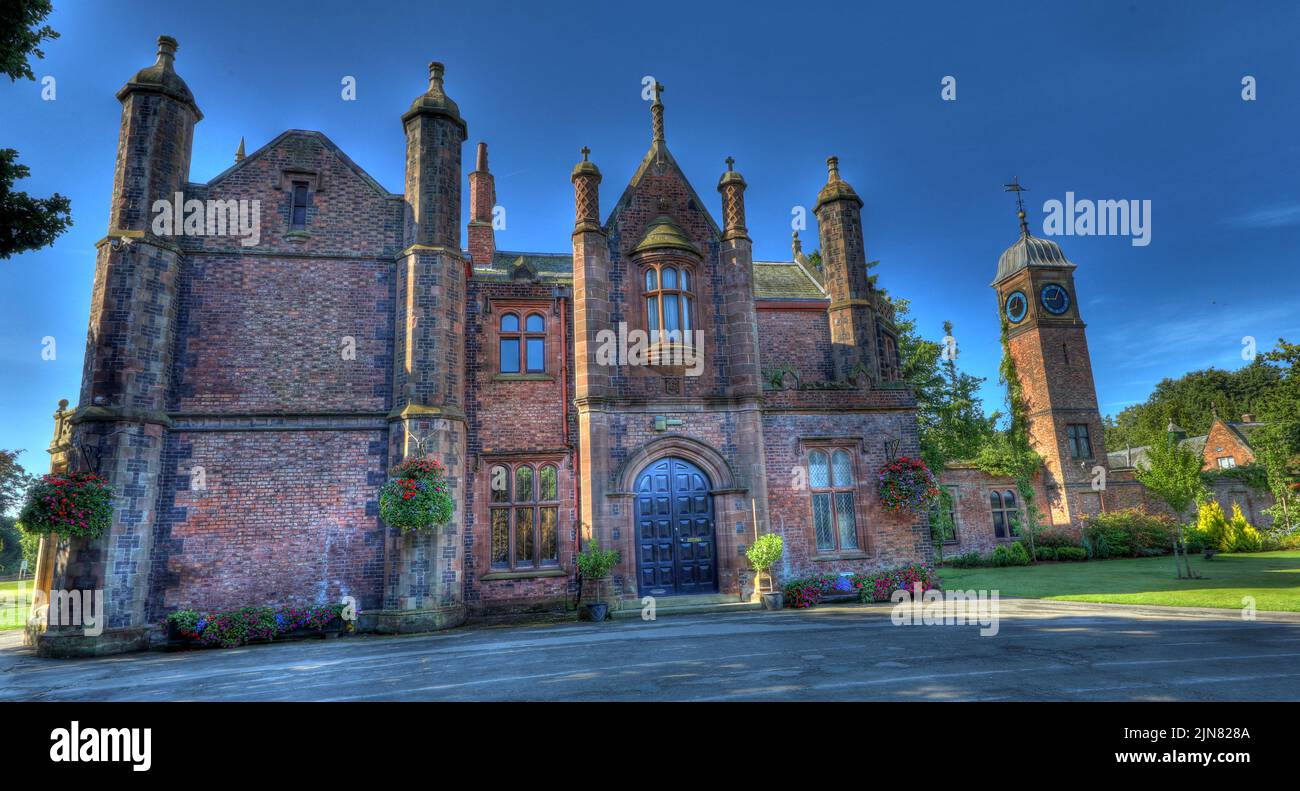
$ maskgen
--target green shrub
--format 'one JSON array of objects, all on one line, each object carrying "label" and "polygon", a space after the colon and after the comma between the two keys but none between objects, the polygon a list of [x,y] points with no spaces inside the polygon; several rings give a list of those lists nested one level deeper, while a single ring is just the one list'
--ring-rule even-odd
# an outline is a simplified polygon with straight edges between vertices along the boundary
[{"label": "green shrub", "polygon": [[1023,542],[1018,541],[1011,544],[1009,548],[1009,553],[1011,561],[1009,565],[1016,565],[1021,566],[1028,565],[1032,562],[1028,550]]},{"label": "green shrub", "polygon": [[1159,554],[1171,546],[1177,523],[1170,517],[1162,514],[1150,514],[1136,507],[1112,512],[1085,516],[1081,532],[1083,544],[1090,556],[1099,558],[1116,557],[1136,557],[1151,554]]},{"label": "green shrub", "polygon": [[746,549],[746,555],[757,573],[768,573],[773,566],[781,559],[783,552],[783,542],[782,537],[774,533],[768,533],[758,537],[750,547]]},{"label": "green shrub", "polygon": [[972,551],[965,553],[952,556],[946,559],[946,563],[952,567],[957,568],[972,568],[985,566],[989,565],[988,559],[976,552]]},{"label": "green shrub", "polygon": [[1002,567],[1014,565],[1011,551],[1007,545],[1003,544],[995,547],[990,557],[991,566]]},{"label": "green shrub", "polygon": [[1056,556],[1059,561],[1086,561],[1088,558],[1088,553],[1083,547],[1061,547],[1056,550]]},{"label": "green shrub", "polygon": [[1231,551],[1231,542],[1228,534],[1229,526],[1221,506],[1216,500],[1210,500],[1200,505],[1195,530],[1204,548],[1222,551]]},{"label": "green shrub", "polygon": [[1038,547],[1036,551],[1037,559],[1041,561],[1053,561],[1057,560],[1057,548],[1049,546],[1045,547]]},{"label": "green shrub", "polygon": [[1239,504],[1234,503],[1232,517],[1229,523],[1232,539],[1232,552],[1259,552],[1262,547],[1262,540],[1260,534],[1246,519]]},{"label": "green shrub", "polygon": [[1080,545],[1078,537],[1073,532],[1063,528],[1051,527],[1045,529],[1038,534],[1035,541],[1036,551],[1045,548],[1058,548],[1064,546],[1076,547]]}]

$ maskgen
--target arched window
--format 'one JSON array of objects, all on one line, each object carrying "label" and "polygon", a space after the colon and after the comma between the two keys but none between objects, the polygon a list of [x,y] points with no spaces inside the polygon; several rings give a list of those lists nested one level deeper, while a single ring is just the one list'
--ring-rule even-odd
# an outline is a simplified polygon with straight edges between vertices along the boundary
[{"label": "arched window", "polygon": [[494,465],[489,471],[490,541],[490,563],[494,570],[520,570],[558,566],[559,545],[558,524],[559,503],[557,469],[552,463],[535,466],[528,464]]},{"label": "arched window", "polygon": [[854,500],[854,481],[850,453],[842,449],[812,450],[809,455],[809,487],[812,494],[813,521],[817,550],[824,552],[855,550],[859,549]]},{"label": "arched window", "polygon": [[995,537],[999,539],[1005,539],[1019,536],[1020,515],[1015,492],[1010,489],[1003,492],[990,491],[990,505],[992,514]]},{"label": "arched window", "polygon": [[694,327],[693,320],[694,295],[692,285],[693,275],[689,269],[666,264],[646,268],[644,276],[644,289],[647,325],[652,341],[681,342],[690,343],[690,336],[686,334]]},{"label": "arched window", "polygon": [[507,313],[502,315],[499,327],[499,356],[501,373],[545,373],[545,319],[541,313],[531,313],[526,316],[521,327],[519,314]]}]

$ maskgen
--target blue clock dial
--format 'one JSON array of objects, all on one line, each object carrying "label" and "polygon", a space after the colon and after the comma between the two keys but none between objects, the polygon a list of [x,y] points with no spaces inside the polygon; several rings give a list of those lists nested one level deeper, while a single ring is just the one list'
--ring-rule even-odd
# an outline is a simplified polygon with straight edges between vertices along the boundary
[{"label": "blue clock dial", "polygon": [[1065,313],[1070,307],[1070,298],[1065,288],[1058,284],[1050,283],[1043,287],[1040,293],[1041,302],[1044,308],[1053,314],[1058,315]]},{"label": "blue clock dial", "polygon": [[1020,291],[1014,291],[1007,297],[1004,308],[1007,318],[1013,323],[1019,323],[1024,319],[1027,312],[1028,303],[1024,293]]}]

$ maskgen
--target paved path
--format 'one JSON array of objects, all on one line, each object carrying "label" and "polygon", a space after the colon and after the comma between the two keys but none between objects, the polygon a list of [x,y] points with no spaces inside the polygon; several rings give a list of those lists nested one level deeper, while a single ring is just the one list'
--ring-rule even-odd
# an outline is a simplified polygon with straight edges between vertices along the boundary
[{"label": "paved path", "polygon": [[1243,622],[1236,611],[1204,611],[1002,600],[999,634],[980,638],[977,626],[894,626],[887,607],[825,606],[813,610],[662,617],[658,621],[467,628],[425,636],[391,637],[368,636],[184,653],[146,653],[89,660],[42,660],[8,640],[0,641],[0,700],[1025,700],[1300,700],[1300,616],[1261,613],[1257,622]]}]

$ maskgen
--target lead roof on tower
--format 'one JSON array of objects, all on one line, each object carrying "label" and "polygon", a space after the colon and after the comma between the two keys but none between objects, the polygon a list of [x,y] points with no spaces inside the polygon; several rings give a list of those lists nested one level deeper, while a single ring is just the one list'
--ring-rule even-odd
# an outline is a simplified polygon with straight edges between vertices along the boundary
[{"label": "lead roof on tower", "polygon": [[1076,268],[1065,256],[1059,244],[1051,240],[1035,238],[1029,231],[1022,195],[1028,188],[1020,184],[1018,178],[1005,186],[1005,190],[1016,194],[1021,237],[1001,254],[996,275],[992,285],[996,285],[1019,271],[1029,268],[1055,268],[1069,270]]},{"label": "lead roof on tower", "polygon": [[671,217],[665,214],[661,214],[649,223],[641,239],[635,246],[631,252],[635,253],[655,248],[671,248],[684,250],[700,256],[700,250],[694,245],[686,234]]}]

